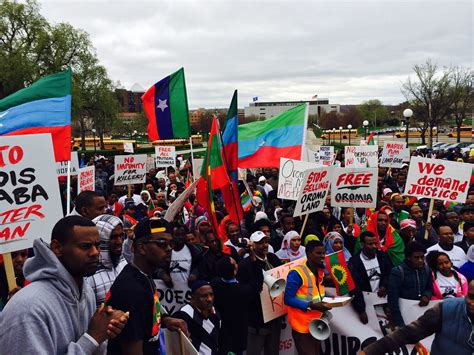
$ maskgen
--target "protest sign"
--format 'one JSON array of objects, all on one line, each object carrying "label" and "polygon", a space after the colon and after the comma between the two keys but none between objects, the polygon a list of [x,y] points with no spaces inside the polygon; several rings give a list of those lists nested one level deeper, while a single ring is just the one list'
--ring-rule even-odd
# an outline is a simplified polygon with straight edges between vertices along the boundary
[{"label": "protest sign", "polygon": [[[51,136],[50,134],[33,134],[35,135],[5,136],[0,136],[0,253],[6,253],[32,247],[34,239],[40,238],[49,243],[52,229],[56,222],[63,217],[57,179],[56,167]],[[38,155],[38,146],[42,150]]]},{"label": "protest sign", "polygon": [[190,301],[191,297],[191,291],[187,283],[188,282],[181,282],[173,281],[173,288],[168,288],[163,281],[159,279],[155,279],[154,281],[158,291],[159,300],[161,305],[168,314],[172,314],[177,311],[183,306]]},{"label": "protest sign", "polygon": [[326,198],[329,193],[330,182],[332,178],[334,167],[327,167],[325,168],[321,168],[309,169],[305,171],[303,181],[297,200],[293,216],[297,216],[306,215],[323,209]]},{"label": "protest sign", "polygon": [[148,172],[152,169],[155,169],[155,156],[153,155],[147,155],[146,160],[146,172]]},{"label": "protest sign", "polygon": [[[272,297],[270,294],[270,291],[267,285],[263,282],[263,288],[260,294],[261,303],[262,307],[262,311],[264,323],[266,323],[285,314],[286,314],[286,307],[283,300],[283,293],[276,297]],[[265,272],[278,279],[286,279],[289,272],[292,268],[298,265],[302,264],[306,262],[306,258],[301,258],[272,269]]]},{"label": "protest sign", "polygon": [[123,144],[124,148],[124,152],[127,153],[134,153],[133,143],[131,142],[124,142]]},{"label": "protest sign", "polygon": [[384,146],[381,157],[379,166],[382,167],[397,168],[401,168],[407,156],[410,156],[409,148],[407,148],[405,142],[391,141],[385,141]]},{"label": "protest sign", "polygon": [[77,181],[78,185],[77,192],[78,194],[83,191],[89,190],[94,191],[95,189],[95,166],[89,166],[79,169],[79,172]]},{"label": "protest sign", "polygon": [[303,181],[304,173],[307,169],[314,168],[316,164],[302,161],[284,158],[280,158],[280,166],[278,184],[278,193],[276,197],[289,200],[297,200],[298,193]]},{"label": "protest sign", "polygon": [[466,201],[472,170],[471,164],[435,159],[416,157],[411,158],[404,194],[421,198],[429,198],[452,201],[462,203]]},{"label": "protest sign", "polygon": [[200,175],[204,159],[196,158],[192,160],[193,168],[193,175],[196,180]]},{"label": "protest sign", "polygon": [[175,147],[173,146],[155,146],[155,164],[157,168],[161,168],[162,167],[166,168],[170,166],[175,167],[176,165],[176,154]]},{"label": "protest sign", "polygon": [[378,146],[374,145],[366,145],[364,146],[345,146],[345,167],[378,167]]},{"label": "protest sign", "polygon": [[144,183],[146,178],[146,154],[140,155],[116,156],[114,161],[115,167],[115,178],[114,185],[123,185],[140,183]]},{"label": "protest sign", "polygon": [[306,149],[306,155],[307,153],[306,161],[317,164],[323,166],[329,166],[333,165],[335,157],[334,150],[334,146],[320,146],[315,150]]},{"label": "protest sign", "polygon": [[334,168],[334,172],[331,184],[331,206],[335,207],[372,208],[376,208],[377,198],[378,168]]},{"label": "protest sign", "polygon": [[162,328],[164,333],[165,346],[166,350],[165,355],[199,355],[199,353],[194,347],[190,340],[184,334],[181,330],[177,331],[171,331],[166,328]]},{"label": "protest sign", "polygon": [[[76,175],[78,174],[79,166],[78,156],[77,151],[73,151],[75,152],[71,152],[71,160],[69,164],[70,170],[71,172],[71,176]],[[65,161],[61,162],[56,162],[56,168],[57,176],[59,177],[63,176],[67,176],[67,163],[68,162]]]}]

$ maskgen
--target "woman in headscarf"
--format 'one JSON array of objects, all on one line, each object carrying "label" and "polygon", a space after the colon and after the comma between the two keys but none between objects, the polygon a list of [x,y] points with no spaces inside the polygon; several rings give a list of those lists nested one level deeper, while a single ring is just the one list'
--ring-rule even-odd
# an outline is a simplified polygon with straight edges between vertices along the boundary
[{"label": "woman in headscarf", "polygon": [[306,256],[305,252],[305,248],[301,244],[301,236],[295,231],[293,230],[286,233],[282,242],[281,249],[275,254],[283,261],[292,261]]},{"label": "woman in headscarf", "polygon": [[333,231],[334,232],[329,232],[325,237],[323,241],[323,244],[325,248],[325,253],[326,255],[337,252],[342,250],[344,255],[345,261],[348,262],[351,257],[350,253],[344,245],[344,239],[342,235],[340,233]]}]

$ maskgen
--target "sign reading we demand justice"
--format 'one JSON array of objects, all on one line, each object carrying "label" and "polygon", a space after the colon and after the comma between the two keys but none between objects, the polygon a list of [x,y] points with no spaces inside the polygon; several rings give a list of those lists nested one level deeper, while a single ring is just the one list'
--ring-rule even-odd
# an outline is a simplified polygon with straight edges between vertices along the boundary
[{"label": "sign reading we demand justice", "polygon": [[[51,134],[36,134],[34,135],[12,136],[0,136],[0,253],[6,253],[32,247],[34,239],[41,238],[48,242],[50,238],[52,229],[56,222],[63,217],[61,206]],[[41,154],[38,154],[38,147],[41,147]]]},{"label": "sign reading we demand justice", "polygon": [[131,184],[144,183],[146,179],[146,161],[147,157],[145,153],[140,155],[116,156],[114,161],[115,165],[115,176],[114,185],[124,185]]},{"label": "sign reading we demand justice", "polygon": [[470,164],[442,160],[417,157],[412,157],[410,163],[405,190],[406,195],[422,198],[431,198],[462,203],[466,201],[472,169],[472,165]]}]

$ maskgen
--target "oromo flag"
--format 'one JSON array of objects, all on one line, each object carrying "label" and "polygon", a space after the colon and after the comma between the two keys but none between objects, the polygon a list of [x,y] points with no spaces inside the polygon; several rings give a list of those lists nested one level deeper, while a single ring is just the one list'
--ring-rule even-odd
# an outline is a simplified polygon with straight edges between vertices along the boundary
[{"label": "oromo flag", "polygon": [[330,274],[330,275],[334,282],[336,289],[337,295],[345,295],[356,287],[346,263],[344,256],[343,251],[337,251],[339,252],[332,253],[325,256],[326,267]]}]

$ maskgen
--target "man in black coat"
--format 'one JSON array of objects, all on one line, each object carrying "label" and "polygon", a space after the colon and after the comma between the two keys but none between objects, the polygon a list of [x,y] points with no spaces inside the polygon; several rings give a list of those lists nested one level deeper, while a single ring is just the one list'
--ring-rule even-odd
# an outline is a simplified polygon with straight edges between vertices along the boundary
[{"label": "man in black coat", "polygon": [[365,309],[365,300],[362,291],[371,292],[377,292],[379,297],[385,297],[387,294],[388,285],[390,273],[393,266],[388,255],[384,252],[377,249],[377,240],[375,235],[369,231],[365,231],[360,234],[360,238],[361,250],[351,258],[348,265],[352,276],[356,284],[356,288],[352,305],[355,310],[358,314],[361,322],[364,324],[368,324],[368,318]]}]

